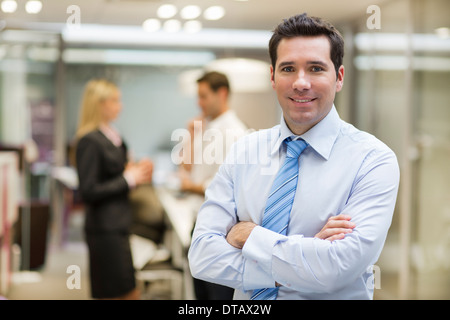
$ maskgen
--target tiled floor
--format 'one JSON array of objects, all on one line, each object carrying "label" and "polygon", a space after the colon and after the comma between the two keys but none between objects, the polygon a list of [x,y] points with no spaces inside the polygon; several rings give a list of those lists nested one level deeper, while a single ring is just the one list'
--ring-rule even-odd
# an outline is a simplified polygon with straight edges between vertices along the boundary
[{"label": "tiled floor", "polygon": [[90,294],[87,258],[87,249],[85,244],[82,239],[81,229],[82,223],[82,214],[77,214],[72,216],[69,222],[69,233],[68,241],[63,245],[58,245],[50,240],[48,244],[44,265],[37,270],[15,272],[12,277],[12,282],[6,298],[10,300],[90,300]]},{"label": "tiled floor", "polygon": [[[86,249],[83,243],[68,243],[63,247],[52,247],[48,249],[46,261],[45,265],[39,270],[17,272],[13,275],[11,287],[6,297],[11,300],[86,300],[90,299],[90,295],[88,279],[88,273],[86,261]],[[75,272],[69,266],[78,266],[80,272]],[[77,279],[73,278],[79,276]]]},{"label": "tiled floor", "polygon": [[[79,213],[71,216],[69,221],[68,238],[64,245],[58,245],[53,241],[49,241],[44,265],[37,270],[17,272],[13,274],[11,286],[5,298],[9,300],[91,300],[90,291],[87,247],[83,240],[82,230],[83,220],[83,214]],[[151,285],[147,286],[147,290],[142,292],[141,299],[168,299],[170,290],[167,281],[153,281]]]}]

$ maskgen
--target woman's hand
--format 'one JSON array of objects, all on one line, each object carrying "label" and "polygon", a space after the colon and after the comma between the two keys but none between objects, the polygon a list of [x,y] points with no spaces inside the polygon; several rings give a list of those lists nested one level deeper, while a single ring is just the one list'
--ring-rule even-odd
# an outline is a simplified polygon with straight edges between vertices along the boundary
[{"label": "woman's hand", "polygon": [[148,159],[144,159],[136,163],[130,163],[126,166],[125,173],[128,174],[132,175],[133,178],[136,184],[137,185],[146,183],[150,183],[152,181],[153,165],[152,161]]}]

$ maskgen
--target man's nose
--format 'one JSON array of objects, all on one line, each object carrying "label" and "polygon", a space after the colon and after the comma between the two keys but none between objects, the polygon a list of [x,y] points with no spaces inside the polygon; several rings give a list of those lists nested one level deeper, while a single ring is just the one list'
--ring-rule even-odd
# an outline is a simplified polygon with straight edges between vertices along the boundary
[{"label": "man's nose", "polygon": [[297,73],[294,83],[293,81],[293,89],[295,89],[299,91],[302,91],[307,90],[311,88],[311,84],[310,79],[307,73],[301,70]]}]

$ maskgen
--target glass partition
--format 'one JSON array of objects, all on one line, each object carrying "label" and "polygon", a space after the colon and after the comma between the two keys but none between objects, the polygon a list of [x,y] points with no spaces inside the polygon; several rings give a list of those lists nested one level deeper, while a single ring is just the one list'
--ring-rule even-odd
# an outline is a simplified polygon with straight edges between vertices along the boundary
[{"label": "glass partition", "polygon": [[358,20],[354,33],[355,55],[353,61],[355,70],[353,118],[356,126],[374,134],[392,148],[397,155],[401,171],[401,181],[396,210],[385,247],[377,264],[380,269],[381,285],[375,291],[375,299],[450,299],[450,199],[448,195],[450,187],[450,167],[448,163],[450,156],[450,110],[447,105],[450,98],[450,39],[449,35],[450,19],[450,2],[443,0],[398,0],[387,2],[380,6],[381,18],[381,29],[369,30],[365,19]]}]

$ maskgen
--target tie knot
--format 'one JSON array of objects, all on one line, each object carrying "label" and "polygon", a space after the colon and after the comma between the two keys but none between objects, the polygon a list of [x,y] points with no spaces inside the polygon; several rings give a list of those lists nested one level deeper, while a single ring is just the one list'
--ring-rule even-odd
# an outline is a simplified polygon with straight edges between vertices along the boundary
[{"label": "tie knot", "polygon": [[286,140],[287,148],[287,157],[292,158],[298,158],[307,146],[307,144],[303,139],[293,140],[290,139],[290,138]]}]

